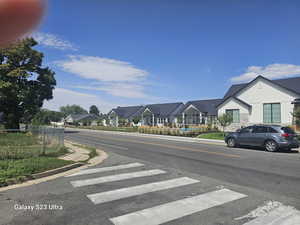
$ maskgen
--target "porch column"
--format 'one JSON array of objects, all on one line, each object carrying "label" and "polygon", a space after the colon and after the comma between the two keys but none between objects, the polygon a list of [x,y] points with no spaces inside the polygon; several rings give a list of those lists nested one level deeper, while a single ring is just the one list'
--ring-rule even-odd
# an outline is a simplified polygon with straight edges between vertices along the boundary
[{"label": "porch column", "polygon": [[155,124],[155,119],[154,121],[155,117],[153,113],[152,115],[152,126],[156,125]]},{"label": "porch column", "polygon": [[202,124],[202,114],[203,113],[199,112],[199,121],[200,123],[198,124]]},{"label": "porch column", "polygon": [[185,115],[186,114],[182,113],[182,124],[185,125]]}]

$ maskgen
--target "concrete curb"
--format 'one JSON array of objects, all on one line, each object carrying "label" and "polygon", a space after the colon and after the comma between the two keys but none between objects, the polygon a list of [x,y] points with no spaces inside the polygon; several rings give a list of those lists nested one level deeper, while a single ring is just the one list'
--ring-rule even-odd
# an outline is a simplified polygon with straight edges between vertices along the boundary
[{"label": "concrete curb", "polygon": [[30,186],[48,181],[53,180],[57,178],[70,175],[79,171],[86,168],[97,165],[101,163],[108,157],[107,153],[99,149],[97,149],[98,156],[97,156],[93,158],[88,161],[88,164],[80,163],[80,162],[72,164],[59,168],[58,168],[40,173],[29,176],[25,182],[23,183],[13,184],[8,186],[2,187],[0,187],[0,192],[18,188]]},{"label": "concrete curb", "polygon": [[51,170],[50,170],[43,172],[31,175],[33,179],[37,179],[45,177],[54,175],[60,173],[65,172],[69,170],[77,168],[82,166],[86,164],[82,163],[76,163],[72,164],[62,167]]}]

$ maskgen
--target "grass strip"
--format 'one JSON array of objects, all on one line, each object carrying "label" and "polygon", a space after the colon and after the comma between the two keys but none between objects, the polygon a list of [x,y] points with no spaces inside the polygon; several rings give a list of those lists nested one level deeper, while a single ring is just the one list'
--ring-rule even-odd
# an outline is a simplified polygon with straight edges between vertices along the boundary
[{"label": "grass strip", "polygon": [[196,137],[199,137],[197,138],[211,139],[220,140],[224,140],[225,135],[224,134],[223,132],[217,132],[213,133],[208,133],[202,134]]},{"label": "grass strip", "polygon": [[65,166],[75,162],[71,161],[68,161],[52,157],[48,157],[47,156],[43,157],[35,157],[26,159],[12,160],[0,160],[0,187],[5,186],[11,183],[16,183],[21,182],[27,177],[33,174],[38,173],[57,168]]}]

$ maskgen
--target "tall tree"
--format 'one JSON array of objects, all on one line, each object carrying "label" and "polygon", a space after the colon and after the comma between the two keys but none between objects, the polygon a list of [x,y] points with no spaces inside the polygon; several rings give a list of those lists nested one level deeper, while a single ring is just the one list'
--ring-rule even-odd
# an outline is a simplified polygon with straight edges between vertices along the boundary
[{"label": "tall tree", "polygon": [[99,116],[100,112],[96,105],[92,105],[89,110],[89,113],[92,114]]},{"label": "tall tree", "polygon": [[77,105],[73,104],[75,105],[69,105],[60,107],[60,112],[62,112],[63,113],[65,117],[71,114],[87,114],[88,112],[83,108],[81,106]]},{"label": "tall tree", "polygon": [[32,121],[34,124],[43,125],[49,125],[51,121],[52,122],[60,122],[63,118],[63,113],[49,110],[45,109],[41,109],[40,112],[35,115]]},{"label": "tall tree", "polygon": [[6,48],[0,49],[0,112],[4,113],[3,117],[4,123],[6,129],[18,129],[20,121],[29,122],[42,106],[44,100],[49,100],[53,98],[53,90],[56,84],[55,73],[47,67],[42,67],[43,54],[40,52],[32,48],[38,44],[33,38],[27,38]]}]

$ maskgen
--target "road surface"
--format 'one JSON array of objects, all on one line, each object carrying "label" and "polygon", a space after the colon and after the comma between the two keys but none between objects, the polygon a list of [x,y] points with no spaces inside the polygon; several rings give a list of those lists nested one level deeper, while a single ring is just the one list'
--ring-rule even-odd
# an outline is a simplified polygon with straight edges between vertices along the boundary
[{"label": "road surface", "polygon": [[[154,225],[158,224],[177,225],[252,225],[257,224],[300,225],[300,154],[296,152],[289,152],[270,153],[255,149],[230,149],[222,145],[194,143],[161,139],[152,137],[125,135],[110,132],[69,130],[66,134],[66,139],[75,142],[100,148],[109,154],[109,158],[102,164],[94,168],[82,171],[76,174],[33,186],[7,191],[0,194],[0,216],[2,224],[64,224],[81,225],[85,224],[118,225]],[[48,210],[27,210],[13,208],[22,204],[26,206],[38,204],[47,204]],[[49,210],[50,205],[55,209]]]}]

